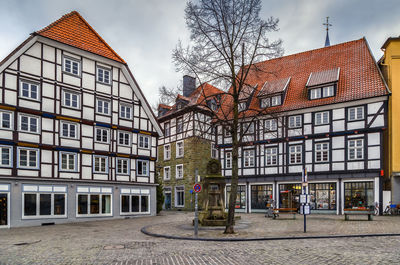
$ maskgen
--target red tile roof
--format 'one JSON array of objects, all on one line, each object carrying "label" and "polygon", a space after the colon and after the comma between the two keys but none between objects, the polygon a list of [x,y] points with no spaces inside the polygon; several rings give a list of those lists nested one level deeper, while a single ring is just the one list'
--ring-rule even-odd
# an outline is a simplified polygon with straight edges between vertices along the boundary
[{"label": "red tile roof", "polygon": [[[365,39],[361,39],[295,54],[261,62],[257,64],[257,68],[263,71],[254,71],[249,73],[246,83],[250,85],[263,84],[267,81],[272,81],[281,79],[291,77],[284,100],[282,105],[274,107],[267,108],[265,112],[277,112],[293,110],[317,106],[381,96],[389,94]],[[337,86],[337,94],[333,97],[325,98],[314,100],[309,100],[306,85],[309,77],[311,73],[324,71],[337,68],[340,68],[340,74]],[[257,97],[258,92],[262,87],[259,85],[256,92],[253,97],[248,111],[241,112],[240,117],[255,115],[260,112],[259,101]],[[223,104],[225,114],[232,108],[232,97],[226,93]]]},{"label": "red tile roof", "polygon": [[35,32],[35,34],[69,45],[73,46],[80,49],[105,57],[125,64],[125,61],[116,53],[82,17],[77,11],[72,11],[46,27],[40,30]]}]

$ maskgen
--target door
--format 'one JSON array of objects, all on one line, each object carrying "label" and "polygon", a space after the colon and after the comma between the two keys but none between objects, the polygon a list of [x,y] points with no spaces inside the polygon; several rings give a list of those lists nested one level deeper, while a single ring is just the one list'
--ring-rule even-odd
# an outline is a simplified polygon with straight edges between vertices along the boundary
[{"label": "door", "polygon": [[170,193],[165,193],[165,206],[164,206],[166,210],[171,209],[171,193],[169,192]]},{"label": "door", "polygon": [[6,227],[9,225],[8,222],[8,194],[6,193],[0,193],[0,227]]}]

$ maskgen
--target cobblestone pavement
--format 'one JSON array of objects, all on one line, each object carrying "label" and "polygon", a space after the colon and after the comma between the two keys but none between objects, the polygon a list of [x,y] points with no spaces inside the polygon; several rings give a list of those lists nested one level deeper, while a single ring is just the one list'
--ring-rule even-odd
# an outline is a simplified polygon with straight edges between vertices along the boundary
[{"label": "cobblestone pavement", "polygon": [[[400,263],[400,237],[380,237],[321,239],[236,242],[210,242],[175,240],[150,237],[140,233],[140,228],[146,225],[165,223],[179,223],[192,218],[193,214],[189,213],[168,213],[161,216],[118,220],[100,221],[39,227],[8,229],[0,230],[0,264],[156,264],[396,264]],[[338,218],[330,216],[314,217],[314,229],[320,224],[337,221],[345,232],[347,224],[350,229],[366,227],[373,231],[378,230],[389,231],[381,228],[382,225],[396,227],[400,227],[400,217],[381,217],[372,222],[341,222]],[[266,219],[260,214],[242,215],[242,222],[248,224],[248,228],[243,227],[243,231],[252,230],[261,231],[259,224]],[[272,224],[276,227],[283,227],[280,231],[297,229],[297,223],[302,220],[277,220]],[[313,229],[312,218],[310,218],[310,229]],[[164,228],[167,232],[170,228],[165,224]]]}]

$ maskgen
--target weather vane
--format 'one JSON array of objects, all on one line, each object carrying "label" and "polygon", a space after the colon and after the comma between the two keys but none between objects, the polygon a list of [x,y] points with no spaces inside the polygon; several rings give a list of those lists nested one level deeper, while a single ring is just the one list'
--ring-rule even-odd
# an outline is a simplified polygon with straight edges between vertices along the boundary
[{"label": "weather vane", "polygon": [[329,23],[329,17],[330,16],[326,17],[326,23],[323,23],[324,26],[326,26],[326,36],[325,47],[326,47],[330,46],[329,33],[328,35],[329,30],[329,26],[330,27],[333,25]]}]

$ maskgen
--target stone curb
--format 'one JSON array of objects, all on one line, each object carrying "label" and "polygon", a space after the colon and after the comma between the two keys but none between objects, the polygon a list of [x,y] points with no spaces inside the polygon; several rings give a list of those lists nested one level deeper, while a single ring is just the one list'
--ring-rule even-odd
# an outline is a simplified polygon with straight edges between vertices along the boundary
[{"label": "stone curb", "polygon": [[[333,235],[311,236],[303,236],[281,237],[271,237],[249,238],[201,238],[177,236],[160,234],[154,233],[147,231],[148,228],[155,225],[149,225],[141,228],[142,233],[149,236],[162,238],[178,240],[208,241],[229,242],[252,241],[265,241],[284,240],[317,239],[345,238],[352,238],[375,237],[385,237],[400,236],[399,233],[392,234],[388,233],[382,234],[364,234],[342,235]],[[159,225],[161,224],[156,224]]]}]

